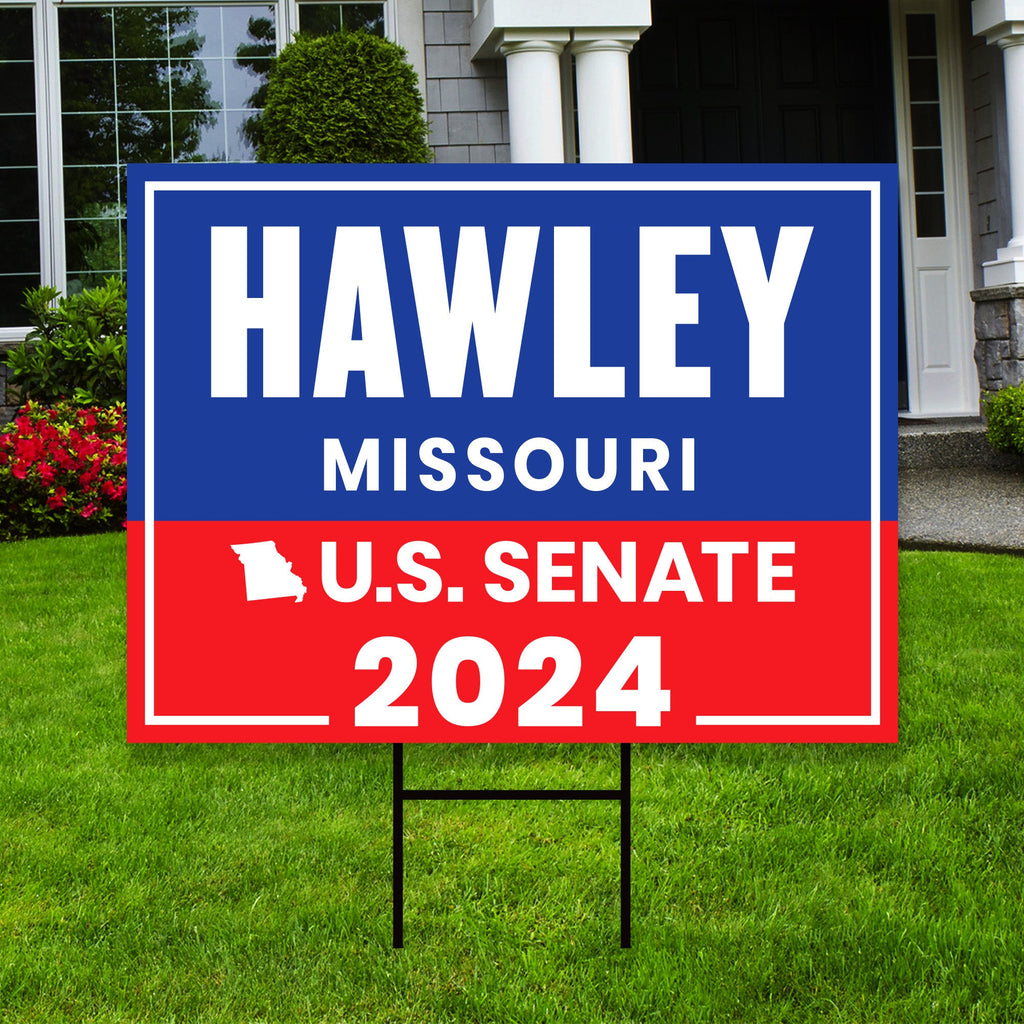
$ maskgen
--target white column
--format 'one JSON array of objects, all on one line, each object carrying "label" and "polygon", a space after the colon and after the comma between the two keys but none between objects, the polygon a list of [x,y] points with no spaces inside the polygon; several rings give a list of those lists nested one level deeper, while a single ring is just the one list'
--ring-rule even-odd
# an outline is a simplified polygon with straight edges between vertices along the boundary
[{"label": "white column", "polygon": [[975,0],[972,9],[975,34],[984,35],[988,44],[998,44],[1003,51],[1007,125],[1008,172],[1012,237],[1006,247],[998,250],[996,261],[984,264],[984,279],[986,286],[1024,283],[1024,0]]},{"label": "white column", "polygon": [[500,46],[500,52],[506,57],[511,155],[512,163],[563,163],[564,159],[560,66],[560,56],[568,39],[568,31],[561,39],[557,33],[546,33],[542,36],[513,38],[507,36]]},{"label": "white column", "polygon": [[640,32],[614,37],[599,30],[575,31],[571,52],[575,55],[579,133],[580,161],[586,163],[628,163],[632,161],[632,153],[628,56]]},{"label": "white column", "polygon": [[1011,207],[1012,235],[1008,248],[1019,250],[1019,255],[1024,257],[1024,25],[1021,25],[1022,33],[1005,37],[999,43],[1003,51],[1006,94],[1006,106],[1008,137],[1008,153]]}]

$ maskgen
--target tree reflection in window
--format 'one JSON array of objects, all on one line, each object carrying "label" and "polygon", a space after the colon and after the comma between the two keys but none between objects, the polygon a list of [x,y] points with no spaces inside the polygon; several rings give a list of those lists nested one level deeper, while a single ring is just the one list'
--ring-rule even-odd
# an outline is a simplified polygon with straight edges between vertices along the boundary
[{"label": "tree reflection in window", "polygon": [[261,30],[273,43],[274,26],[272,5],[218,6],[164,6],[137,4],[105,8],[60,8],[59,15],[68,291],[90,286],[112,273],[122,273],[125,263],[125,165],[129,162],[174,162],[204,160],[253,160],[255,153],[242,128],[252,115],[253,76],[265,82],[265,65],[271,54],[246,66],[236,61],[236,51],[250,24],[264,21]]},{"label": "tree reflection in window", "polygon": [[270,59],[276,54],[276,34],[273,20],[268,17],[250,17],[247,28],[248,41],[239,44],[236,50],[236,64],[257,78],[258,83],[246,102],[246,106],[256,112],[249,115],[241,122],[240,131],[253,153],[257,153],[260,145],[260,113],[264,107],[269,76]]},{"label": "tree reflection in window", "polygon": [[311,3],[300,0],[299,9],[299,29],[303,34],[324,35],[339,31],[352,31],[361,30],[373,35],[384,36],[384,2],[353,2]]},{"label": "tree reflection in window", "polygon": [[[276,55],[276,34],[273,20],[269,17],[251,17],[247,28],[248,40],[236,48],[236,64],[258,78],[259,82],[247,101],[247,106],[256,112],[250,115],[242,122],[241,133],[253,152],[257,154],[261,143],[260,126],[260,114],[264,106],[269,75],[269,61]],[[384,37],[384,2],[366,3],[339,2],[331,3],[299,3],[299,31],[305,34],[326,35],[336,32],[361,30],[380,37]]]}]

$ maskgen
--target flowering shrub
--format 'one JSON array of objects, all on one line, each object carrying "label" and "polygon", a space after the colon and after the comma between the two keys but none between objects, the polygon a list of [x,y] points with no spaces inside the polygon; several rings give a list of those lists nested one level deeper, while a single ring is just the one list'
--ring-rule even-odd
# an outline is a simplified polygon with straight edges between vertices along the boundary
[{"label": "flowering shrub", "polygon": [[92,532],[123,527],[126,516],[126,407],[123,402],[109,407],[80,408],[69,402],[58,402],[50,408],[29,400],[11,423],[0,432],[0,540]]},{"label": "flowering shrub", "polygon": [[112,404],[126,399],[127,369],[127,306],[125,281],[112,277],[102,286],[60,299],[58,289],[48,286],[26,290],[24,307],[33,328],[23,344],[0,354],[0,360],[9,366],[9,383],[15,387],[21,400],[29,399],[49,403],[62,401],[64,397],[73,398],[80,406]]}]

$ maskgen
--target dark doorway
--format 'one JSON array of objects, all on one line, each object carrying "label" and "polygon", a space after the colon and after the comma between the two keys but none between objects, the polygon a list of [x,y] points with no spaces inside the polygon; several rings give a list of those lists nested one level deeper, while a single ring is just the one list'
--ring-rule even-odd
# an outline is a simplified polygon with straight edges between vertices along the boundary
[{"label": "dark doorway", "polygon": [[[896,162],[896,149],[888,0],[864,0],[844,5],[807,0],[652,0],[653,25],[641,36],[630,57],[635,162],[802,162]],[[906,364],[902,286],[899,290],[899,376],[900,408],[906,408]]]},{"label": "dark doorway", "polygon": [[635,160],[639,162],[894,162],[896,158],[888,0],[861,0],[855,5],[829,5],[816,0],[721,0],[652,0],[653,25],[641,37],[631,56]]}]

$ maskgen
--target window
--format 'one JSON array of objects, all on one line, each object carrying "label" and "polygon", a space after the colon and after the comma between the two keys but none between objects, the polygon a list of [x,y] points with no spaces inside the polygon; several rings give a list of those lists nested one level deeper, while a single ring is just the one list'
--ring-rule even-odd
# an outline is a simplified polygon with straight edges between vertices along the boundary
[{"label": "window", "polygon": [[67,288],[70,293],[99,283],[106,276],[123,272],[125,263],[126,164],[130,162],[249,161],[256,159],[250,130],[262,104],[270,58],[276,49],[274,7],[266,4],[228,7],[156,6],[61,8],[58,14],[63,151]]},{"label": "window", "polygon": [[935,14],[911,14],[906,16],[909,92],[911,120],[911,145],[913,157],[913,179],[916,234],[919,238],[946,236],[946,220],[940,104],[936,19]]},{"label": "window", "polygon": [[0,328],[14,326],[25,321],[20,308],[24,289],[40,285],[39,207],[35,83],[33,56],[32,10],[27,8],[0,8]]},{"label": "window", "polygon": [[299,28],[301,32],[317,35],[326,35],[343,29],[348,31],[363,30],[371,34],[384,36],[384,2],[346,2],[324,3],[300,2],[299,9]]},{"label": "window", "polygon": [[254,127],[262,107],[271,57],[297,30],[319,34],[358,29],[384,36],[390,1],[314,3],[301,0],[266,2],[195,0],[187,4],[113,0],[0,0],[0,342],[24,336],[25,316],[21,306],[25,289],[45,282],[72,293],[124,272],[126,257],[126,164],[130,162],[254,161]]}]

